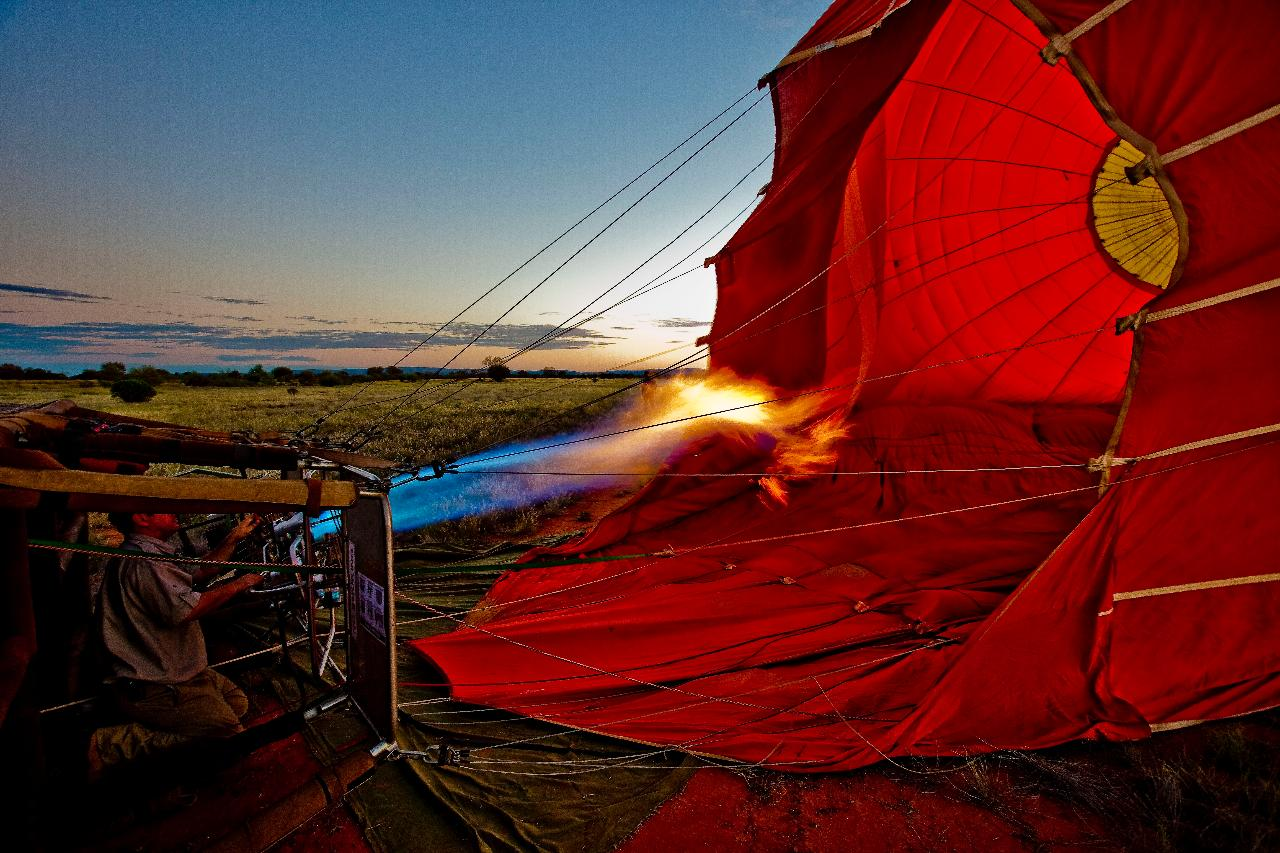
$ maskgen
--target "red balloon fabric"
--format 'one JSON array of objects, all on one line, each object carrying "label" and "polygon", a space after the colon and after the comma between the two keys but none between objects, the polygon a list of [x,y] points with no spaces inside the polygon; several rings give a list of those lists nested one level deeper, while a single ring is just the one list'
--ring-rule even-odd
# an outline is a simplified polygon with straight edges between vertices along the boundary
[{"label": "red balloon fabric", "polygon": [[456,632],[412,644],[446,674],[456,699],[670,748],[793,771],[842,770],[893,756],[1045,746],[1084,736],[1123,738],[1280,704],[1280,646],[1267,629],[1280,613],[1279,519],[1268,509],[1280,503],[1280,342],[1273,329],[1280,312],[1280,122],[1267,115],[1280,101],[1280,55],[1267,42],[1280,26],[1280,9],[1265,0],[1229,0],[1210,9],[1137,0],[1121,5],[1071,0],[860,2],[836,2],[770,77],[779,125],[774,175],[762,204],[718,256],[719,304],[710,337],[712,367],[770,383],[779,393],[818,392],[823,401],[810,426],[840,424],[824,469],[791,476],[780,460],[795,449],[775,434],[739,426],[685,448],[642,492],[582,539],[548,553],[616,559],[507,573]]}]

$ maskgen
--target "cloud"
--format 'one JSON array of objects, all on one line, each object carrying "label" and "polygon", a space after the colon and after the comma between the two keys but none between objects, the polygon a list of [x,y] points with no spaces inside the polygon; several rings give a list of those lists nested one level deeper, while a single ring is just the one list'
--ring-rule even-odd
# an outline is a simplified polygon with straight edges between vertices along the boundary
[{"label": "cloud", "polygon": [[711,325],[710,321],[698,320],[679,318],[672,318],[655,321],[655,325],[660,328],[677,328],[675,329],[708,327]]},{"label": "cloud", "polygon": [[0,283],[0,292],[5,292],[57,301],[81,303],[93,303],[111,300],[107,297],[99,296],[75,291],[49,288],[37,286]]},{"label": "cloud", "polygon": [[277,358],[272,355],[250,354],[224,354],[216,357],[216,361],[221,363],[240,364],[276,363],[281,362],[310,364],[319,362],[321,360],[313,357],[292,355],[281,358]]},{"label": "cloud", "polygon": [[205,300],[234,305],[267,305],[268,303],[264,301],[253,299],[216,296],[202,296]]},{"label": "cloud", "polygon": [[629,331],[634,330],[634,327],[620,326],[613,326],[611,329],[621,331]]},{"label": "cloud", "polygon": [[[246,316],[217,315],[217,319],[222,319],[237,322],[247,322],[258,323],[263,322],[261,318]],[[205,316],[214,316],[212,315],[202,315]]]},{"label": "cloud", "polygon": [[[243,357],[261,360],[280,359],[285,352],[351,349],[385,349],[406,351],[418,345],[426,335],[407,331],[334,329],[296,330],[255,329],[251,331],[229,326],[176,323],[79,322],[47,325],[0,323],[0,350],[8,357],[95,354],[139,346],[174,351],[196,346],[219,350],[229,356],[245,353],[263,354]],[[496,326],[480,339],[481,346],[519,348],[556,330],[546,324],[511,324]],[[539,347],[550,350],[572,350],[603,346],[619,338],[582,328]],[[458,323],[434,336],[430,347],[455,348],[472,342],[486,327],[476,324]]]},{"label": "cloud", "polygon": [[309,315],[302,315],[300,316],[287,316],[286,319],[289,319],[314,323],[317,324],[333,326],[345,326],[347,322],[319,318]]}]

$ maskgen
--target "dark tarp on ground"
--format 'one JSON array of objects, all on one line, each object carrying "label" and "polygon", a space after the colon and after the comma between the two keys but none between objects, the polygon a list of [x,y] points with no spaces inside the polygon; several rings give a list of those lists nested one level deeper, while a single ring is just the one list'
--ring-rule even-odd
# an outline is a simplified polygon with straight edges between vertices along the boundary
[{"label": "dark tarp on ground", "polygon": [[[472,709],[457,702],[406,707],[398,741],[403,750],[427,751],[447,740],[461,746],[480,735],[487,743],[539,738],[530,743],[486,753],[472,753],[476,759],[514,761],[519,763],[496,765],[442,766],[412,757],[388,763],[350,795],[349,802],[364,826],[366,840],[379,851],[611,851],[618,847],[649,816],[685,785],[697,761],[674,753],[637,762],[646,769],[613,768],[599,771],[542,764],[546,762],[596,761],[647,751],[641,746],[587,734],[561,731],[556,727],[524,719],[506,722],[512,715],[501,712],[452,714]],[[432,593],[408,588],[407,594],[438,607],[463,610],[476,602],[495,575],[454,574],[431,580]],[[397,605],[401,639],[413,639],[446,630],[454,624],[448,620],[403,625],[424,613],[402,600]],[[400,682],[414,684],[440,681],[418,655],[406,651],[399,658]],[[401,686],[400,703],[445,696],[441,688]],[[411,715],[426,721],[429,728],[412,722]]]}]

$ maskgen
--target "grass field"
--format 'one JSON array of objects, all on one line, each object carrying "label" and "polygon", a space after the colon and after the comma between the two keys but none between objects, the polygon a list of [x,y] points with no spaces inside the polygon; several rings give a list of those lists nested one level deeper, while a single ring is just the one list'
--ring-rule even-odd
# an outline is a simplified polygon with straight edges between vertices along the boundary
[{"label": "grass field", "polygon": [[108,389],[93,381],[0,381],[0,404],[40,403],[69,397],[85,408],[215,430],[289,433],[306,426],[347,403],[346,408],[324,422],[317,435],[322,439],[345,439],[357,430],[371,427],[384,431],[362,449],[399,462],[425,462],[448,459],[515,437],[528,438],[571,430],[607,412],[630,396],[629,390],[579,411],[578,408],[629,386],[633,380],[527,378],[501,382],[446,379],[374,382],[342,387],[308,387],[192,388],[177,384],[162,384],[151,402],[130,404],[111,397]]}]

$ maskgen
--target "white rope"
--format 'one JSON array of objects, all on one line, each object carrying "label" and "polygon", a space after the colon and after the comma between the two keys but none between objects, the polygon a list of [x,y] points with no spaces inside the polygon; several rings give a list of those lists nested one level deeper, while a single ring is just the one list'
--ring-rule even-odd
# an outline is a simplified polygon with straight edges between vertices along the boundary
[{"label": "white rope", "polygon": [[1149,153],[1139,162],[1125,169],[1126,174],[1130,182],[1135,184],[1155,174],[1158,169],[1168,164],[1189,156],[1265,122],[1280,115],[1280,103],[1256,114],[1180,147],[1166,154]]},{"label": "white rope", "polygon": [[1266,121],[1280,115],[1280,103],[1250,117],[1190,143],[1184,145],[1166,154],[1159,156],[1162,164],[1168,164],[1200,151],[1210,146],[1240,133]]},{"label": "white rope", "polygon": [[1280,432],[1280,422],[1237,432],[1207,438],[1132,457],[1104,456],[1090,461],[1089,470],[1096,473],[1113,467],[1133,464],[1142,461],[1156,459],[1218,445],[1274,433]]},{"label": "white rope", "polygon": [[1280,573],[1264,574],[1227,578],[1122,592],[1113,593],[1111,597],[1113,601],[1119,601],[1174,594],[1186,592],[1274,582],[1280,581]]},{"label": "white rope", "polygon": [[1113,0],[1113,2],[1104,7],[1066,34],[1055,35],[1051,37],[1049,42],[1041,51],[1042,58],[1050,65],[1055,65],[1058,59],[1072,50],[1072,43],[1077,39],[1091,30],[1129,3],[1132,0]]},{"label": "white rope", "polygon": [[1118,332],[1132,331],[1147,324],[1189,313],[1274,289],[1280,287],[1280,277],[1246,287],[1165,309],[1154,311],[1141,311],[1123,318],[1118,323]]},{"label": "white rope", "polygon": [[871,25],[854,33],[790,54],[780,61],[773,70],[775,72],[783,68],[827,51],[860,41],[872,35],[893,12],[906,5],[905,1],[900,5],[895,1],[890,2],[884,13]]}]

